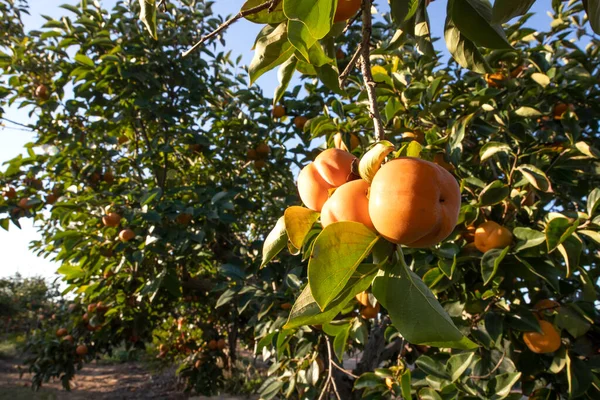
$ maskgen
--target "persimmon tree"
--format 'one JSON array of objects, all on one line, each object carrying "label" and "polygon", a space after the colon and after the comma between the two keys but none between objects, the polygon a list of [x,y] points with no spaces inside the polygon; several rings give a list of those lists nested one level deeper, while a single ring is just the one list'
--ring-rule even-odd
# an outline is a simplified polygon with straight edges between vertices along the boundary
[{"label": "persimmon tree", "polygon": [[[56,375],[67,385],[79,365],[123,342],[139,348],[154,340],[164,361],[179,360],[189,388],[206,394],[221,391],[227,371],[236,373],[236,344],[247,346],[269,363],[268,376],[259,390],[263,398],[387,397],[530,398],[597,397],[599,204],[598,143],[598,40],[585,24],[597,29],[596,1],[554,2],[550,29],[542,33],[526,27],[532,2],[449,0],[445,39],[452,59],[443,65],[429,36],[428,1],[390,1],[390,6],[377,4],[381,17],[373,18],[370,1],[249,0],[231,20],[211,16],[209,3],[183,2],[177,5],[146,0],[128,7],[120,3],[110,14],[84,2],[65,19],[49,21],[43,31],[13,31],[1,63],[7,102],[31,107],[38,136],[27,157],[13,159],[2,177],[5,193],[0,207],[5,227],[27,217],[43,221],[43,240],[32,244],[35,249],[62,262],[59,270],[78,300],[57,324],[48,324],[29,344],[35,384]],[[264,25],[255,43],[255,58],[245,74],[212,44],[226,28],[242,18]],[[246,83],[279,66],[279,85],[272,102]],[[55,338],[63,325],[73,340]],[[327,149],[311,149],[316,141],[325,139]],[[288,88],[296,71],[302,84]],[[350,357],[361,355],[355,367],[349,367]],[[519,16],[513,25],[498,25]]]}]

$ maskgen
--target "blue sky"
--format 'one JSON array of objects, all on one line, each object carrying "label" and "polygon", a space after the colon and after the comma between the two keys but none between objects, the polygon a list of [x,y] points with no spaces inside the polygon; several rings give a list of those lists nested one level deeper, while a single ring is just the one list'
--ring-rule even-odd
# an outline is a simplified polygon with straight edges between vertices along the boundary
[{"label": "blue sky", "polygon": [[[16,271],[26,276],[41,275],[48,277],[53,277],[57,266],[49,261],[37,257],[28,251],[29,241],[40,238],[30,219],[21,219],[22,231],[12,225],[9,232],[0,229],[0,254],[4,254],[4,260],[0,269],[0,276],[13,275]],[[225,35],[228,48],[233,51],[234,57],[241,54],[246,65],[252,58],[251,48],[255,37],[261,27],[246,21],[240,21],[229,28]],[[62,4],[77,4],[77,1],[61,0],[29,0],[31,16],[25,15],[24,21],[28,30],[37,29],[45,22],[40,14],[58,18],[68,12],[58,6]],[[34,134],[18,130],[0,128],[0,164],[23,152],[23,145],[32,140]],[[435,37],[442,37],[445,14],[446,1],[436,0],[429,7],[432,32]],[[551,0],[537,0],[536,5],[532,8],[536,15],[528,25],[534,28],[545,29],[550,21],[545,12],[550,9]],[[238,11],[245,0],[217,0],[213,7],[215,13],[226,15],[232,14]],[[277,84],[276,71],[272,72],[262,76],[257,83],[264,91],[265,95],[271,96]],[[29,122],[28,111],[24,110],[9,109],[5,116],[6,118],[24,123]],[[387,1],[376,0],[376,7],[385,13],[388,9]],[[100,3],[106,8],[111,9],[117,0],[104,0]],[[442,49],[444,41],[440,40],[437,44],[438,49]],[[6,168],[0,165],[0,169]]]}]

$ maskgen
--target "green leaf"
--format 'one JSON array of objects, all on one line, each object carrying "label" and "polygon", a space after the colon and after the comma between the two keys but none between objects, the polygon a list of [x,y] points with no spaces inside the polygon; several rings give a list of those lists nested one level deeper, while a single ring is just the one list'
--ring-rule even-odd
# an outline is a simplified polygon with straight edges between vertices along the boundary
[{"label": "green leaf", "polygon": [[[487,62],[477,47],[472,41],[465,37],[457,27],[449,14],[448,14],[446,19],[444,31],[444,36],[447,47],[454,60],[460,65],[477,73],[484,74],[491,70]],[[449,5],[456,0],[448,0]]]},{"label": "green leaf", "polygon": [[491,393],[490,399],[496,400],[498,399],[502,399],[508,396],[513,386],[517,383],[521,376],[521,372],[511,372],[509,373],[499,374],[495,376],[489,382],[487,386],[488,388],[488,393]]},{"label": "green leaf", "polygon": [[512,18],[523,15],[528,11],[535,2],[535,0],[495,0],[493,5],[492,22],[499,24],[508,22]]},{"label": "green leaf", "polygon": [[322,39],[330,30],[332,25],[335,12],[335,5],[333,0],[283,0],[283,6],[284,12],[288,19],[299,21],[306,26],[311,36],[316,39]]},{"label": "green leaf", "polygon": [[378,239],[377,235],[362,224],[354,222],[337,222],[326,227],[319,235],[315,241],[308,266],[308,278],[312,295],[322,310],[340,293],[362,260],[368,255]]},{"label": "green leaf", "polygon": [[511,148],[508,144],[500,142],[487,142],[480,150],[480,158],[481,162],[483,162],[497,153],[501,152],[505,153],[512,154]]},{"label": "green leaf", "polygon": [[406,368],[405,372],[402,375],[400,380],[401,382],[401,391],[402,397],[406,400],[412,400],[411,389],[411,373],[410,369]]},{"label": "green leaf", "polygon": [[598,207],[600,204],[600,188],[596,188],[588,195],[587,200],[587,213],[590,219],[591,218],[592,218],[595,211]]},{"label": "green leaf", "polygon": [[282,23],[277,26],[266,25],[258,35],[255,46],[255,51],[254,56],[248,68],[251,84],[255,82],[260,76],[272,69],[288,60],[294,52],[294,48],[288,40],[287,35],[287,23]]},{"label": "green leaf", "polygon": [[445,369],[450,380],[453,382],[457,381],[468,368],[470,365],[475,355],[475,352],[466,352],[451,356],[446,363],[446,367]]},{"label": "green leaf", "polygon": [[542,73],[536,72],[531,75],[532,79],[541,86],[545,88],[546,87],[551,83],[550,78],[546,75]]},{"label": "green leaf", "polygon": [[600,0],[584,0],[583,2],[588,18],[590,25],[595,33],[600,34]]},{"label": "green leaf", "polygon": [[363,374],[355,381],[354,386],[355,391],[359,389],[372,388],[384,384],[384,378],[372,372],[368,372]]},{"label": "green leaf", "polygon": [[448,148],[449,152],[448,154],[450,159],[455,165],[459,164],[462,153],[463,148],[462,143],[465,137],[467,128],[472,121],[476,114],[477,113],[472,113],[462,117],[452,125],[452,129],[450,135],[448,143]]},{"label": "green leaf", "polygon": [[487,206],[497,204],[501,202],[509,196],[510,192],[510,188],[501,181],[499,180],[495,180],[485,187],[482,191],[479,196],[479,202],[481,206]]},{"label": "green leaf", "polygon": [[565,261],[566,273],[567,277],[570,277],[572,271],[580,265],[580,257],[582,253],[583,249],[583,244],[577,235],[570,235],[562,244],[558,245],[558,249],[562,256]]},{"label": "green leaf", "polygon": [[585,335],[589,330],[591,328],[591,324],[582,317],[578,312],[573,309],[568,305],[564,305],[559,308],[558,313],[555,319],[555,322],[557,326],[568,331],[570,335],[577,339],[578,338]]},{"label": "green leaf", "polygon": [[278,78],[279,84],[276,89],[273,100],[273,104],[277,104],[281,99],[285,93],[293,75],[297,64],[297,60],[295,56],[291,56],[287,61],[282,64],[278,71]]},{"label": "green leaf", "polygon": [[390,3],[390,14],[392,19],[395,23],[400,24],[405,21],[413,17],[417,10],[420,0],[408,0],[396,1],[392,0]]},{"label": "green leaf", "polygon": [[530,228],[522,227],[518,227],[513,230],[513,235],[517,238],[524,241],[524,243],[520,243],[515,246],[515,251],[521,251],[533,247],[537,246],[546,241],[546,237],[544,233],[535,230]]},{"label": "green leaf", "polygon": [[455,25],[465,37],[477,45],[492,49],[511,49],[512,47],[508,41],[504,32],[500,25],[492,23],[492,8],[490,4],[486,2],[478,0],[449,0],[447,11]]},{"label": "green leaf", "polygon": [[291,206],[285,210],[284,214],[285,226],[288,238],[293,246],[298,249],[302,248],[305,239],[312,227],[319,217],[319,213],[303,207],[297,206]]},{"label": "green leaf", "polygon": [[421,370],[427,374],[446,380],[450,379],[450,375],[446,371],[442,363],[428,356],[423,355],[416,360],[416,366]]},{"label": "green leaf", "polygon": [[515,109],[514,114],[520,117],[527,118],[535,118],[541,116],[542,114],[540,111],[532,107],[525,106],[521,106],[516,111]]},{"label": "green leaf", "polygon": [[549,253],[553,251],[570,236],[574,233],[579,224],[577,219],[573,224],[566,218],[559,217],[551,220],[547,225],[545,230],[545,234]]},{"label": "green leaf", "polygon": [[[246,16],[245,19],[258,24],[277,24],[286,20],[285,15],[283,11],[283,3],[279,2],[271,11],[269,8],[264,9],[257,13],[251,14]],[[270,1],[271,0],[247,0],[242,7],[240,11],[246,11],[253,8]]]},{"label": "green leaf", "polygon": [[510,248],[508,245],[507,247],[501,250],[499,249],[492,249],[487,251],[482,258],[481,263],[481,273],[484,281],[484,285],[486,285],[493,279],[497,272],[500,264],[508,252]]},{"label": "green leaf", "polygon": [[470,349],[478,346],[462,335],[431,291],[415,273],[409,270],[404,262],[400,262],[384,271],[380,271],[373,284],[373,293],[379,302],[387,309],[393,324],[403,337],[411,343],[420,344],[426,344],[438,347],[448,347]]},{"label": "green leaf", "polygon": [[568,392],[571,398],[577,398],[585,393],[592,383],[592,374],[591,370],[585,361],[580,360],[578,357],[573,357],[567,353],[566,358]]},{"label": "green leaf", "polygon": [[312,37],[307,27],[303,23],[296,20],[288,20],[288,40],[297,51],[298,54],[302,57],[304,62],[309,62],[309,56],[308,51],[316,42],[318,40]]},{"label": "green leaf", "polygon": [[66,280],[71,280],[79,278],[83,278],[85,275],[85,271],[80,267],[67,264],[63,264],[58,268],[56,272],[59,274],[64,275]]},{"label": "green leaf", "polygon": [[421,400],[443,400],[441,396],[434,389],[427,387],[426,388],[422,388],[418,393],[418,398]]},{"label": "green leaf", "polygon": [[285,220],[284,216],[280,217],[275,226],[269,234],[265,240],[263,246],[263,257],[261,265],[261,269],[263,267],[270,261],[286,246],[287,240],[287,236],[285,224]]},{"label": "green leaf", "polygon": [[157,8],[155,0],[139,0],[140,8],[140,13],[139,17],[146,27],[152,38],[156,40],[158,39],[157,32]]},{"label": "green leaf", "polygon": [[312,295],[309,284],[306,286],[292,307],[288,320],[284,328],[291,329],[305,325],[317,325],[329,322],[358,294],[368,289],[374,279],[377,266],[371,265],[367,267],[360,266],[337,297],[322,311]]},{"label": "green leaf", "polygon": [[76,54],[74,58],[77,62],[83,65],[91,68],[95,68],[95,66],[94,62],[90,58],[83,54],[79,53],[80,54]]},{"label": "green leaf", "polygon": [[536,167],[528,164],[518,166],[517,170],[520,171],[530,184],[535,187],[535,188],[544,192],[553,192],[552,189],[551,184],[545,173]]},{"label": "green leaf", "polygon": [[333,348],[336,355],[339,360],[343,360],[345,351],[346,351],[348,339],[350,331],[352,324],[346,324],[344,329],[335,336],[333,343]]},{"label": "green leaf", "polygon": [[145,193],[140,199],[140,203],[142,206],[150,203],[156,198],[162,196],[162,190],[160,187],[156,187],[151,190]]}]

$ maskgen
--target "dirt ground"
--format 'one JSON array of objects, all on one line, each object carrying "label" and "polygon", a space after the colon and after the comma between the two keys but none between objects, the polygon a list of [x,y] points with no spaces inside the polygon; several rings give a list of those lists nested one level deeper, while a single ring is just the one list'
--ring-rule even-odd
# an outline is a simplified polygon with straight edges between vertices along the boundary
[{"label": "dirt ground", "polygon": [[[158,374],[153,374],[143,368],[142,364],[134,362],[108,365],[92,363],[87,365],[78,373],[73,381],[71,393],[63,390],[59,381],[46,383],[38,392],[31,392],[29,375],[25,374],[21,379],[16,360],[0,360],[0,399],[21,400],[92,400],[109,399],[113,400],[126,399],[163,399],[176,400],[183,399],[206,400],[210,398],[199,396],[187,396],[181,393],[177,386],[173,371],[168,371]],[[242,400],[242,398],[222,396],[210,399],[235,400]]]}]

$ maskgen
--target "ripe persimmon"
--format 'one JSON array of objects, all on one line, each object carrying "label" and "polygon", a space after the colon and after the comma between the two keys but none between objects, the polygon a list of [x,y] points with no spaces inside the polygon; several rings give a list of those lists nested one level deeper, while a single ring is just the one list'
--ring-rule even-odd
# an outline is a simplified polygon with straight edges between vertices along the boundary
[{"label": "ripe persimmon", "polygon": [[523,339],[528,348],[535,353],[548,353],[556,351],[561,345],[561,340],[559,332],[556,329],[549,321],[539,320],[540,328],[541,326],[542,333],[534,332],[525,332],[523,335]]},{"label": "ripe persimmon", "polygon": [[285,107],[281,105],[276,105],[273,107],[272,114],[274,118],[281,118],[286,115]]},{"label": "ripe persimmon", "polygon": [[338,0],[336,9],[334,17],[334,22],[338,22],[347,20],[356,14],[361,7],[362,0]]},{"label": "ripe persimmon", "polygon": [[321,224],[325,227],[335,222],[350,221],[361,223],[370,229],[375,230],[369,214],[369,201],[368,197],[369,189],[369,183],[361,179],[348,182],[339,187],[324,204],[321,211]]},{"label": "ripe persimmon", "polygon": [[56,194],[52,193],[51,193],[47,195],[45,201],[46,199],[46,204],[51,205],[52,205],[57,201],[58,197]]},{"label": "ripe persimmon", "polygon": [[370,305],[362,307],[360,312],[361,316],[365,319],[370,319],[375,318],[378,314],[380,310],[380,305],[378,302],[374,307]]},{"label": "ripe persimmon", "polygon": [[82,356],[87,354],[88,352],[88,348],[86,345],[82,344],[82,345],[77,346],[76,350],[76,354]]},{"label": "ripe persimmon", "polygon": [[348,148],[344,142],[343,139],[342,134],[338,132],[334,137],[334,144],[335,148],[340,149],[346,151],[352,151],[359,146],[360,146],[360,141],[357,135],[353,133],[350,134],[350,150],[348,150]]},{"label": "ripe persimmon", "polygon": [[247,160],[252,161],[256,160],[258,159],[258,155],[255,149],[251,149],[247,150]]},{"label": "ripe persimmon", "polygon": [[565,112],[570,111],[574,111],[575,109],[574,105],[572,104],[568,104],[560,102],[555,105],[553,109],[553,113],[554,119],[560,120]]},{"label": "ripe persimmon", "polygon": [[255,169],[259,170],[265,168],[266,166],[266,161],[261,159],[254,161],[254,165]]},{"label": "ripe persimmon", "polygon": [[560,303],[554,300],[547,299],[543,299],[539,301],[534,305],[533,310],[534,310],[536,315],[540,318],[542,318],[545,312],[552,312],[558,310],[560,307]]},{"label": "ripe persimmon", "polygon": [[123,229],[119,234],[119,239],[123,242],[127,242],[135,238],[135,232],[130,229]]},{"label": "ripe persimmon", "polygon": [[182,225],[186,226],[190,223],[192,219],[192,215],[188,213],[182,213],[178,215],[177,214],[176,221],[177,223]]},{"label": "ripe persimmon", "polygon": [[381,236],[394,243],[407,245],[411,247],[428,247],[438,243],[450,235],[457,222],[460,208],[461,198],[458,184],[453,176],[443,168],[433,163],[416,158],[402,157],[391,161],[381,167],[373,179],[370,190],[369,207],[369,213],[374,226]]},{"label": "ripe persimmon", "polygon": [[41,84],[36,87],[35,92],[35,96],[39,99],[46,101],[50,98],[50,92],[47,86],[42,84]]},{"label": "ripe persimmon", "polygon": [[259,158],[266,158],[269,154],[271,150],[269,146],[265,143],[260,143],[255,149],[257,154]]},{"label": "ripe persimmon", "polygon": [[487,74],[485,75],[485,79],[489,86],[492,87],[496,88],[500,88],[502,87],[505,80],[506,80],[506,76],[502,73],[493,73],[491,74]]},{"label": "ripe persimmon", "polygon": [[104,216],[103,215],[102,221],[105,227],[117,227],[120,223],[122,217],[117,213],[113,212],[112,212],[108,214]]},{"label": "ripe persimmon", "polygon": [[353,179],[352,169],[352,165],[357,159],[351,153],[337,149],[328,149],[319,154],[313,162],[302,169],[298,177],[298,188],[301,199],[307,207],[315,211],[320,211],[327,200],[329,196],[329,190],[340,186]]},{"label": "ripe persimmon", "polygon": [[484,253],[491,249],[499,248],[503,248],[510,245],[512,241],[512,233],[506,228],[493,221],[487,221],[476,228],[474,242],[477,249]]},{"label": "ripe persimmon", "polygon": [[218,342],[216,340],[212,339],[213,340],[210,340],[208,344],[208,348],[211,350],[216,350],[218,347]]},{"label": "ripe persimmon", "polygon": [[96,303],[91,303],[93,304],[89,304],[87,308],[88,313],[94,313],[96,310]]},{"label": "ripe persimmon", "polygon": [[288,302],[281,304],[280,307],[282,310],[288,310],[292,308],[292,304]]},{"label": "ripe persimmon", "polygon": [[220,351],[221,350],[225,349],[226,345],[226,343],[224,339],[222,338],[217,341],[217,347]]},{"label": "ripe persimmon", "polygon": [[30,204],[28,204],[30,199],[26,198],[22,198],[18,203],[18,205],[21,209],[26,210],[28,210],[32,208],[34,206]]},{"label": "ripe persimmon", "polygon": [[59,328],[56,332],[56,336],[60,338],[61,337],[65,336],[67,333],[67,329],[65,328]]},{"label": "ripe persimmon", "polygon": [[64,336],[63,340],[68,341],[71,343],[75,342],[74,341],[74,339],[72,335],[67,335],[65,336]]},{"label": "ripe persimmon", "polygon": [[16,196],[16,190],[12,187],[10,187],[3,191],[3,196],[4,196],[8,199],[14,199]]},{"label": "ripe persimmon", "polygon": [[363,291],[355,296],[356,300],[363,306],[370,306],[369,297],[367,292],[365,291]]},{"label": "ripe persimmon", "polygon": [[113,172],[110,170],[109,170],[105,172],[103,176],[103,181],[109,185],[112,185],[114,182],[115,178]]},{"label": "ripe persimmon", "polygon": [[302,116],[296,116],[293,121],[294,124],[297,129],[302,130],[303,130],[305,125],[308,120],[306,117]]}]

